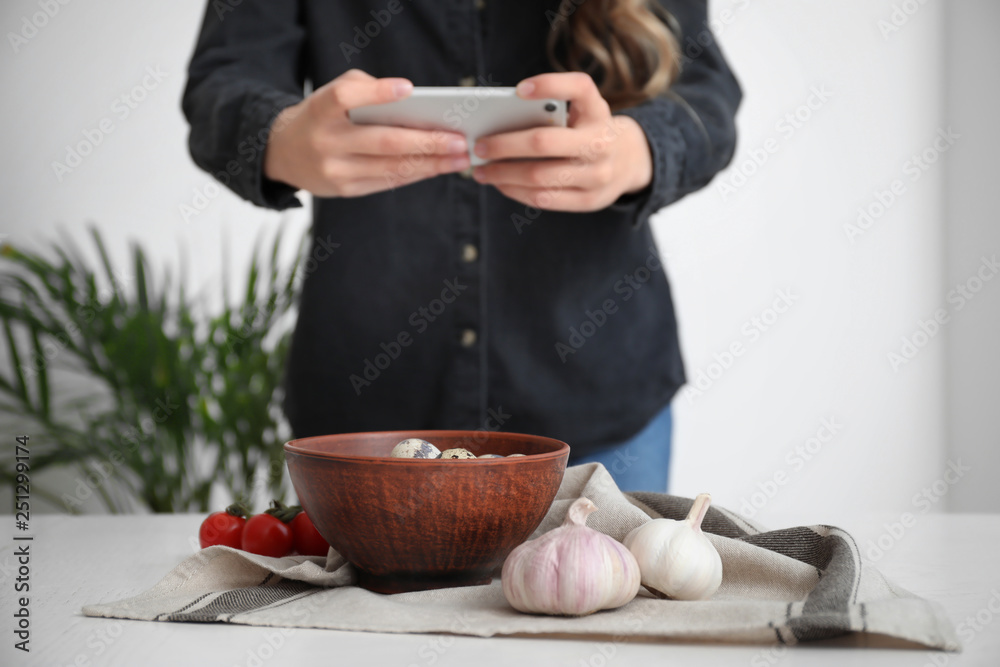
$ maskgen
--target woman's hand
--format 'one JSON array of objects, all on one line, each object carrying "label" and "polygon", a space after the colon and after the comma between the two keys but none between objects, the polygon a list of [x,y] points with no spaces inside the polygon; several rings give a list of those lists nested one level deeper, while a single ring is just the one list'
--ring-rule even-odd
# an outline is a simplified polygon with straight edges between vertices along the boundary
[{"label": "woman's hand", "polygon": [[460,171],[469,166],[468,149],[464,136],[454,132],[420,130],[394,127],[353,125],[348,118],[347,111],[358,106],[383,103],[407,97],[413,89],[411,81],[399,78],[377,79],[359,70],[349,70],[314,92],[301,102],[282,111],[273,123],[264,158],[264,174],[270,179],[283,182],[322,197],[356,197],[393,188],[445,173]]},{"label": "woman's hand", "polygon": [[568,128],[546,127],[504,133],[478,139],[474,153],[492,162],[474,169],[474,178],[479,182],[493,185],[508,197],[537,208],[564,211],[593,211],[605,208],[624,194],[637,192],[649,185],[652,177],[652,159],[644,131],[635,120],[627,116],[613,116],[590,76],[580,72],[542,74],[524,80],[517,85],[517,95],[527,99],[551,98],[571,101]]}]

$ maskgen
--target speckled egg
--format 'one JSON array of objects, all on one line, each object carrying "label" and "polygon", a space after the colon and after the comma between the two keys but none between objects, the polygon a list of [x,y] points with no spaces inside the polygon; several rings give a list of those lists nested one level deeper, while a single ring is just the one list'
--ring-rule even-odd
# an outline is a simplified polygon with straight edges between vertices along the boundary
[{"label": "speckled egg", "polygon": [[442,459],[476,459],[477,457],[470,451],[464,448],[452,448],[444,451],[440,454]]},{"label": "speckled egg", "polygon": [[487,454],[483,455],[481,455],[477,458],[483,459],[490,458],[505,458],[501,455],[493,454]]},{"label": "speckled egg", "polygon": [[508,458],[513,457],[521,457],[525,456],[524,454],[520,453],[516,453],[507,456]]},{"label": "speckled egg", "polygon": [[441,457],[441,452],[434,444],[418,438],[410,438],[400,442],[394,446],[390,454],[391,457],[402,458],[427,459],[436,459]]}]

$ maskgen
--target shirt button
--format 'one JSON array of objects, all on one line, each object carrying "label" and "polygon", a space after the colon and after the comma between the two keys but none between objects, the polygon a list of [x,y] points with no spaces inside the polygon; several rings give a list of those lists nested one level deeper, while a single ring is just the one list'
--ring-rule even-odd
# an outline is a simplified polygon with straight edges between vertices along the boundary
[{"label": "shirt button", "polygon": [[486,4],[485,0],[475,0],[475,8],[480,11],[484,10],[486,5]]},{"label": "shirt button", "polygon": [[462,77],[459,81],[459,85],[467,87],[471,87],[476,85],[476,80],[474,76],[468,76]]},{"label": "shirt button", "polygon": [[477,335],[475,330],[471,329],[464,329],[461,335],[461,345],[466,348],[472,348],[476,343],[477,339]]},{"label": "shirt button", "polygon": [[476,261],[478,257],[478,250],[476,246],[472,244],[464,244],[462,252],[462,257],[463,261],[467,263],[471,263]]},{"label": "shirt button", "polygon": [[471,179],[473,176],[473,168],[470,164],[470,166],[458,172],[461,177],[467,179]]}]

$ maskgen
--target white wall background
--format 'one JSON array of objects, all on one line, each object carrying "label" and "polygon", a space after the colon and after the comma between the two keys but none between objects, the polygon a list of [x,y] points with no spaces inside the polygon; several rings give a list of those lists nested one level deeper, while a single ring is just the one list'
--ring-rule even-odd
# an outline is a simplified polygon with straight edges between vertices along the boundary
[{"label": "white wall background", "polygon": [[[934,142],[938,129],[945,127],[943,96],[945,52],[942,3],[928,3],[895,32],[883,36],[878,23],[891,17],[892,2],[756,2],[714,3],[716,16],[728,6],[733,15],[719,36],[747,91],[739,119],[740,143],[734,163],[701,195],[660,213],[656,222],[663,249],[672,256],[682,342],[692,383],[701,371],[719,376],[718,355],[739,340],[747,350],[699,396],[684,390],[677,404],[676,460],[670,490],[684,495],[711,489],[720,502],[765,520],[770,513],[795,508],[833,523],[871,507],[913,510],[912,497],[946,470],[945,355],[940,336],[895,371],[886,359],[940,303],[944,261],[942,217],[944,170],[940,160],[913,180],[905,163]],[[906,189],[868,229],[850,238],[844,230],[898,178]],[[756,341],[744,334],[744,324],[765,311],[782,288],[798,298]],[[814,110],[808,107],[813,89],[826,89],[830,99]],[[773,152],[757,171],[752,155],[769,145]],[[824,418],[841,425],[832,437],[820,431]],[[798,114],[802,119],[790,134],[785,114]],[[722,182],[735,186],[735,193],[721,190]]]},{"label": "white wall background", "polygon": [[[990,477],[998,464],[997,397],[999,280],[988,283],[905,363],[894,370],[887,358],[939,308],[952,309],[947,290],[975,275],[980,257],[1000,250],[988,204],[999,202],[992,181],[998,134],[991,116],[997,97],[997,46],[985,47],[998,12],[993,2],[904,2],[914,13],[893,15],[893,0],[852,0],[834,3],[781,0],[720,0],[712,4],[718,35],[746,90],[737,158],[709,188],[660,213],[653,221],[673,282],[691,383],[704,371],[700,396],[683,389],[677,400],[672,493],[712,491],[719,502],[762,518],[794,511],[805,521],[839,522],[862,510],[920,511],[913,497],[942,477],[951,458],[975,469],[944,489],[933,509],[1000,511],[1000,493]],[[190,163],[179,102],[186,67],[203,9],[203,0],[148,3],[107,0],[67,4],[24,44],[0,46],[0,69],[5,88],[0,232],[11,242],[31,246],[65,232],[81,238],[84,225],[95,221],[111,241],[113,256],[124,259],[129,238],[159,252],[153,261],[176,263],[179,245],[188,248],[191,284],[215,289],[225,246],[237,268],[245,264],[256,235],[287,225],[295,238],[309,223],[306,210],[286,216],[254,208],[224,190],[193,220],[185,222],[178,210],[213,181]],[[106,118],[114,130],[61,181],[51,166]],[[898,178],[896,201],[852,242],[844,230]],[[149,66],[166,75],[125,118],[115,100],[142,83]],[[38,11],[36,0],[5,1],[0,26],[7,35]],[[935,138],[950,125],[961,136],[944,153],[933,150]],[[930,147],[934,163],[915,173],[907,162]],[[793,304],[775,318],[768,310],[780,293],[791,294]],[[837,424],[832,439],[811,442],[825,422]],[[736,341],[744,351],[729,364],[723,354]],[[990,47],[990,62],[968,67]]]}]

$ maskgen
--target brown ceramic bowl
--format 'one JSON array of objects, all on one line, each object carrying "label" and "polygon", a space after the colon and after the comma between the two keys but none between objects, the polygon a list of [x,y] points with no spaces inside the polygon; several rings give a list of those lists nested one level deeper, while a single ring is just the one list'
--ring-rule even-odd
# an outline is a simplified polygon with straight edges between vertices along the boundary
[{"label": "brown ceramic bowl", "polygon": [[[361,587],[377,592],[390,593],[487,583],[509,553],[530,536],[547,512],[561,483],[569,454],[567,443],[538,436],[498,432],[441,430],[357,433],[321,436],[292,440],[284,445],[289,473],[301,504],[328,543],[357,568]],[[388,457],[394,445],[405,438],[423,438],[443,450],[462,446],[477,454],[526,454],[522,457],[471,460],[405,459]]]}]

